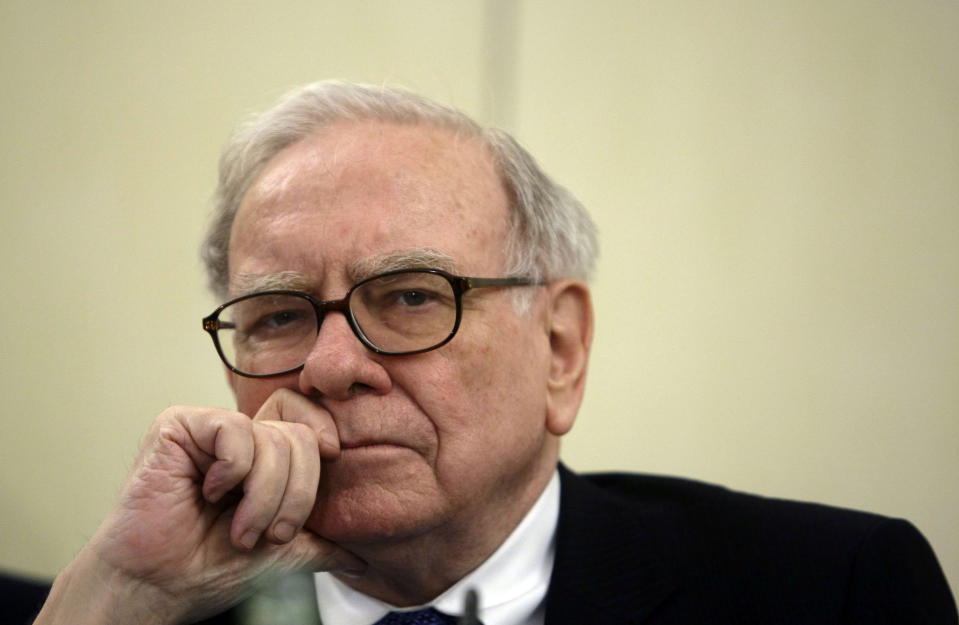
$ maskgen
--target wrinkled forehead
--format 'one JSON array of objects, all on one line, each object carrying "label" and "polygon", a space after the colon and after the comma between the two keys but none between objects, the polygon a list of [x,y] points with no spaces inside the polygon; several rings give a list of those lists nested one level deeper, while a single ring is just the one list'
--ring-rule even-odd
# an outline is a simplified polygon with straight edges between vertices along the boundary
[{"label": "wrinkled forehead", "polygon": [[[350,282],[354,284],[377,275],[396,271],[412,269],[436,269],[455,274],[459,272],[455,259],[443,253],[430,249],[419,249],[397,250],[377,256],[359,258],[346,266],[346,274]],[[267,273],[237,273],[231,276],[229,293],[232,298],[268,290],[295,290],[309,292],[314,292],[317,288],[315,277],[296,271],[282,270],[277,272]]]},{"label": "wrinkled forehead", "polygon": [[380,266],[381,261],[367,260],[407,254],[406,250],[430,250],[448,259],[442,268],[496,273],[504,267],[509,198],[488,152],[478,139],[459,136],[448,129],[376,122],[352,122],[333,125],[281,151],[263,169],[243,199],[234,224],[230,246],[231,284],[242,274],[257,275],[260,265],[270,265],[270,271],[328,271],[331,263],[337,263],[342,273],[352,278],[369,271],[356,269],[365,263]]}]

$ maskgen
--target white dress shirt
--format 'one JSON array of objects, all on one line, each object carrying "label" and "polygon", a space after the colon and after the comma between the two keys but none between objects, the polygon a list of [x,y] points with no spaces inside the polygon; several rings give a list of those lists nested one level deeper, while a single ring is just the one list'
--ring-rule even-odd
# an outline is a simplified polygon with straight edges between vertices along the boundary
[{"label": "white dress shirt", "polygon": [[428,604],[407,608],[398,608],[353,590],[328,573],[317,573],[314,578],[321,618],[324,625],[371,625],[390,611],[406,611],[431,606],[444,613],[457,616],[462,614],[466,594],[469,589],[475,589],[479,596],[479,619],[486,625],[544,625],[545,600],[555,555],[555,535],[559,512],[560,483],[557,471],[536,502],[521,522],[495,552],[477,568]]}]

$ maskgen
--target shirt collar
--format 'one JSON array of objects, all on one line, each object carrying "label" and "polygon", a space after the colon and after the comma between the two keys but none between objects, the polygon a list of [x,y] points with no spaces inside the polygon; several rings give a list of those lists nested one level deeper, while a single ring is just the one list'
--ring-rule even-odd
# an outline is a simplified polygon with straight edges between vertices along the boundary
[{"label": "shirt collar", "polygon": [[[543,622],[543,608],[555,554],[555,534],[559,511],[560,486],[558,473],[554,473],[549,483],[524,518],[497,550],[478,567],[428,604],[447,614],[461,615],[468,589],[476,589],[479,595],[479,617],[485,625],[532,625]],[[328,573],[316,573],[315,582],[320,613],[323,625],[370,625],[389,612],[419,609],[423,606],[402,609],[357,592]]]}]

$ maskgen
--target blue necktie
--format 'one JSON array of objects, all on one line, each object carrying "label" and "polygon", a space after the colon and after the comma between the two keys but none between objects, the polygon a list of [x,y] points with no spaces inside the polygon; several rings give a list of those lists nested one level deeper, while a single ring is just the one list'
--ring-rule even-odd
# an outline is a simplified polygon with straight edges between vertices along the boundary
[{"label": "blue necktie", "polygon": [[439,612],[433,608],[426,608],[424,609],[408,612],[391,612],[373,625],[456,625],[457,618]]}]

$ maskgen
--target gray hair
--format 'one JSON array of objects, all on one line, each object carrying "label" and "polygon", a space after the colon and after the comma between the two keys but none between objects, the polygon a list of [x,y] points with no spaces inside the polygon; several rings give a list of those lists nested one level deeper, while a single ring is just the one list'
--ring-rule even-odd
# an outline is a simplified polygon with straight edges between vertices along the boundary
[{"label": "gray hair", "polygon": [[597,248],[595,227],[583,206],[569,191],[552,181],[540,168],[531,155],[503,130],[482,127],[462,112],[401,89],[332,81],[325,81],[307,85],[287,94],[274,106],[237,129],[223,150],[213,216],[201,250],[211,291],[225,299],[229,286],[228,249],[232,225],[239,206],[249,187],[267,163],[285,148],[336,122],[370,120],[433,126],[449,129],[458,135],[479,139],[491,155],[511,199],[510,228],[506,243],[507,275],[528,276],[537,281],[547,281],[564,277],[588,280],[593,269]]}]

